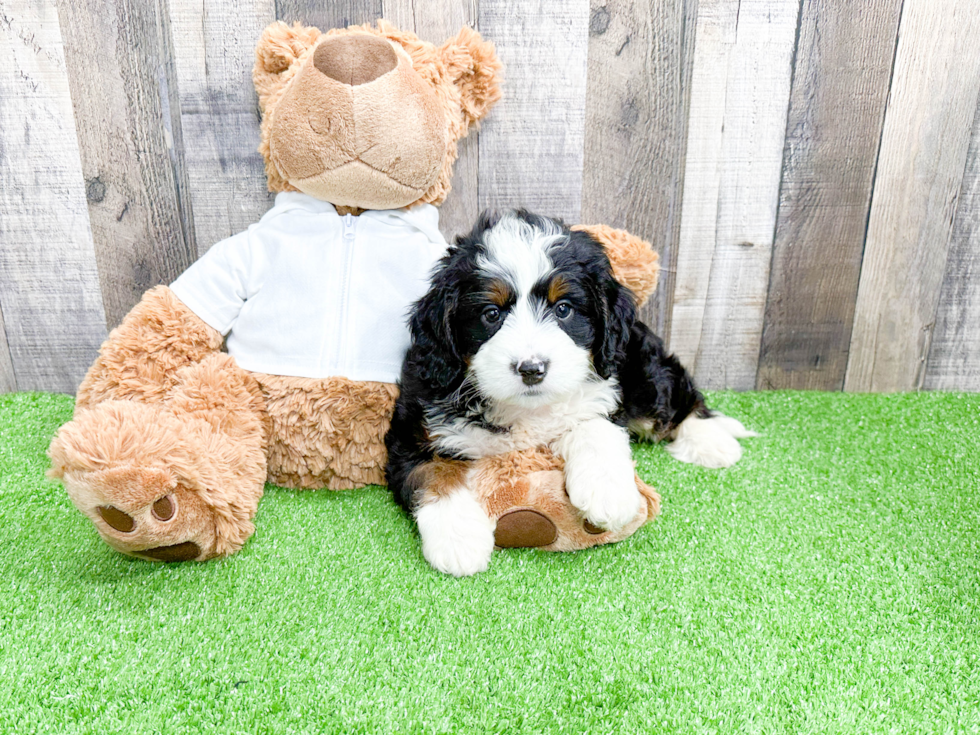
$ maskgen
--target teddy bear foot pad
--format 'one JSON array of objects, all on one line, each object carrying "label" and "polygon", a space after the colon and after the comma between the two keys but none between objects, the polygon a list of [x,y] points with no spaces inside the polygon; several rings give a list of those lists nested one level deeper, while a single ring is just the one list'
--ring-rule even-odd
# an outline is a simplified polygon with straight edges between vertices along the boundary
[{"label": "teddy bear foot pad", "polygon": [[501,517],[497,520],[495,535],[495,546],[502,548],[534,548],[549,545],[557,539],[558,533],[556,525],[544,515],[536,511],[528,509],[512,510]]},{"label": "teddy bear foot pad", "polygon": [[[132,555],[149,558],[155,561],[172,562],[187,561],[199,558],[203,549],[192,540],[180,543],[165,545],[144,549],[127,551]],[[107,526],[122,534],[130,534],[137,530],[137,522],[133,517],[112,505],[102,505],[95,509]],[[156,521],[167,522],[174,518],[177,508],[170,496],[166,496],[153,503],[150,512]]]}]

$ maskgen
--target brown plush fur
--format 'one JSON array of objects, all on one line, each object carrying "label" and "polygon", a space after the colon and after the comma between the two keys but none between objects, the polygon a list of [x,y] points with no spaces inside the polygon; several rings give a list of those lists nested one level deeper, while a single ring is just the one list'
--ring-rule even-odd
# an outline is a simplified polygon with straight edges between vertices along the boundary
[{"label": "brown plush fur", "polygon": [[334,490],[354,488],[372,484],[384,484],[385,449],[382,440],[388,429],[398,391],[395,385],[377,382],[358,382],[341,377],[314,379],[256,374],[266,400],[267,409],[272,423],[272,439],[268,446],[268,478],[270,482],[294,488],[326,488]]},{"label": "brown plush fur", "polygon": [[472,463],[466,461],[446,459],[438,457],[431,461],[420,465],[411,473],[410,482],[421,487],[425,487],[425,492],[419,503],[420,506],[433,502],[458,490],[465,482]]},{"label": "brown plush fur", "polygon": [[161,286],[150,290],[102,345],[99,356],[81,383],[77,395],[76,412],[113,398],[154,402],[162,401],[176,383],[176,371],[181,367],[198,362],[221,347],[223,337],[183,305],[166,287]]},{"label": "brown plush fur", "polygon": [[[339,35],[370,34],[390,40],[407,53],[416,77],[426,85],[425,92],[432,97],[442,119],[440,164],[435,180],[417,198],[399,202],[398,207],[418,203],[441,204],[449,193],[452,168],[458,154],[457,142],[467,134],[500,98],[499,76],[501,67],[492,45],[468,27],[438,48],[420,40],[415,34],[397,29],[383,20],[377,26],[365,25],[332,30],[324,34],[297,24],[291,27],[279,21],[268,27],[259,43],[253,77],[263,115],[260,151],[265,159],[270,192],[302,189],[284,175],[271,152],[273,131],[277,130],[281,135],[286,126],[276,126],[276,117],[284,112],[278,108],[294,80],[302,85],[304,73],[311,67],[318,43]],[[404,143],[405,138],[401,131],[399,105],[390,87],[383,87],[365,96],[373,106],[358,118],[358,127],[373,126],[388,140]],[[302,159],[311,162],[320,155],[324,166],[311,164],[301,170],[308,179],[313,169],[326,170],[336,158],[319,152],[337,145],[336,135],[311,137],[308,126],[295,125],[289,129],[301,134],[306,146]],[[382,208],[381,202],[363,208]],[[408,76],[404,74],[401,82],[408,85]],[[348,201],[340,201],[342,206],[354,206]],[[317,84],[322,90],[331,85]],[[411,157],[399,156],[403,162]],[[344,121],[353,119],[345,114]]]},{"label": "brown plush fur", "polygon": [[[384,443],[398,389],[394,385],[335,378],[321,380],[248,373],[221,351],[223,337],[197,317],[164,285],[150,290],[107,339],[79,389],[74,420],[61,428],[50,447],[51,476],[62,479],[71,498],[109,545],[125,553],[153,560],[207,559],[236,552],[255,530],[252,523],[266,480],[291,487],[340,489],[383,483]],[[263,113],[261,146],[271,191],[311,190],[317,196],[330,188],[328,169],[347,166],[357,138],[351,126],[353,119],[371,139],[370,163],[399,186],[383,182],[336,203],[341,214],[379,205],[400,186],[415,190],[411,202],[441,203],[448,193],[458,143],[499,98],[499,64],[492,46],[467,27],[437,48],[380,20],[378,24],[328,31],[273,23],[258,44],[253,78]],[[545,451],[487,459],[478,464],[479,494],[490,515],[500,519],[515,510],[534,511],[527,517],[556,532],[548,550],[567,550],[620,540],[658,512],[658,495],[637,479],[648,505],[627,528],[614,535],[587,528],[564,494],[560,461]],[[617,276],[644,300],[656,283],[656,255],[647,244],[619,230],[597,226],[588,229],[606,244]],[[308,73],[322,41],[343,38],[351,49],[364,34],[391,42],[397,63],[392,68],[389,50],[378,46],[349,73],[366,84],[346,88],[333,77],[347,74],[337,46],[323,49],[319,63],[333,75]],[[428,131],[416,134],[401,126],[400,113],[407,98],[417,96]],[[459,479],[458,463],[442,463],[432,481]],[[331,128],[314,129],[328,108],[342,111]],[[399,143],[418,144],[415,160]],[[291,184],[281,167],[303,174]],[[520,543],[522,525],[508,539]],[[156,513],[160,507],[174,510],[171,515]]]}]

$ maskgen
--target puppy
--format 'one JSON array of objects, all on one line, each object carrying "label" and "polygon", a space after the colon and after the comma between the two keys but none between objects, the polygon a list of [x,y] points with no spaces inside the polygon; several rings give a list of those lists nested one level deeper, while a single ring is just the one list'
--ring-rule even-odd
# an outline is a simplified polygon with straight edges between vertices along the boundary
[{"label": "puppy", "polygon": [[485,213],[469,235],[459,238],[436,267],[429,292],[414,306],[410,319],[412,342],[400,375],[400,394],[386,441],[388,451],[387,480],[398,501],[416,518],[426,559],[438,570],[461,577],[487,569],[494,543],[494,525],[468,487],[469,463],[484,457],[545,446],[563,459],[567,493],[571,502],[591,524],[614,531],[634,518],[642,501],[635,484],[628,429],[646,440],[674,439],[668,450],[677,459],[710,467],[728,467],[742,456],[737,438],[751,435],[738,421],[709,411],[689,375],[647,326],[637,320],[634,295],[614,278],[603,246],[585,232],[571,231],[559,221],[517,210],[500,216]]}]

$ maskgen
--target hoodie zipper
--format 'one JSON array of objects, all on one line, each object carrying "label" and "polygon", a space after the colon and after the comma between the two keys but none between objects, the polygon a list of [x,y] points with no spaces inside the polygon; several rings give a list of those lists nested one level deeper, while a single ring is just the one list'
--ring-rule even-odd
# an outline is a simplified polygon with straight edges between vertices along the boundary
[{"label": "hoodie zipper", "polygon": [[352,270],[352,264],[356,234],[356,219],[349,213],[344,216],[344,259],[342,297],[341,306],[337,369],[340,374],[346,374],[348,370],[348,340],[349,304],[350,283]]}]

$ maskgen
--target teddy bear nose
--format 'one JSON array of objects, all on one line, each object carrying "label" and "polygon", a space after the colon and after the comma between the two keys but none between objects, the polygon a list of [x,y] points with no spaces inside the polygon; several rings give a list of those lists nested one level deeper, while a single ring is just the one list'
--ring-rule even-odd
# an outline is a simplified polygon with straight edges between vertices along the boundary
[{"label": "teddy bear nose", "polygon": [[326,76],[348,85],[355,86],[371,82],[397,66],[397,56],[390,43],[380,37],[363,34],[353,34],[329,38],[322,42],[314,53],[313,65]]}]

